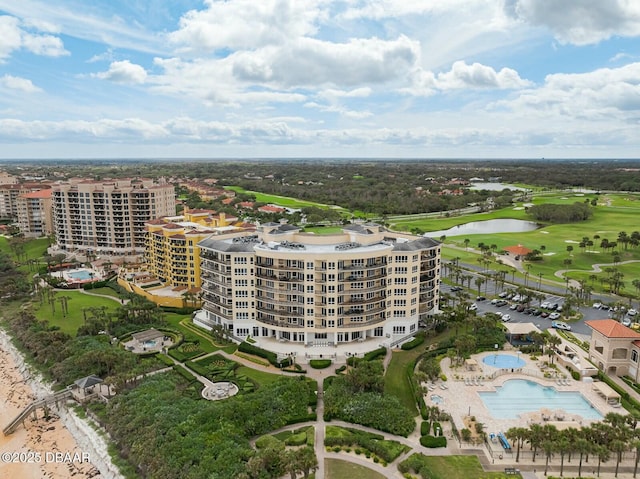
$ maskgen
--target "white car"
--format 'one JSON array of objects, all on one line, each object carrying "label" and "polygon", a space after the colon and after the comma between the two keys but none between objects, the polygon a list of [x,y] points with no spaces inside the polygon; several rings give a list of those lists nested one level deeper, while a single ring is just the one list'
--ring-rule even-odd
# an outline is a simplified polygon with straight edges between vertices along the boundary
[{"label": "white car", "polygon": [[545,301],[541,303],[540,307],[543,308],[549,308],[550,304],[549,301]]},{"label": "white car", "polygon": [[633,309],[629,309],[627,312],[627,315],[632,316],[636,316],[637,314],[637,310]]},{"label": "white car", "polygon": [[594,303],[593,303],[592,307],[595,309],[600,309],[602,307],[602,303],[598,302]]},{"label": "white car", "polygon": [[476,308],[478,308],[476,303],[472,303],[469,307],[469,311],[474,311],[478,309]]},{"label": "white car", "polygon": [[548,319],[553,320],[555,320],[561,317],[560,313],[554,312],[550,314],[549,313]]},{"label": "white car", "polygon": [[621,320],[623,321],[621,321],[624,326],[630,327],[632,323],[631,319],[627,317],[626,317]]},{"label": "white car", "polygon": [[552,328],[563,329],[561,330],[569,331],[571,330],[571,326],[566,323],[562,321],[553,321],[552,324]]},{"label": "white car", "polygon": [[501,318],[503,322],[507,322],[511,320],[511,316],[508,314],[503,314],[501,317]]},{"label": "white car", "polygon": [[516,310],[518,306],[518,304],[516,303],[514,303],[509,306],[510,311],[511,310]]}]

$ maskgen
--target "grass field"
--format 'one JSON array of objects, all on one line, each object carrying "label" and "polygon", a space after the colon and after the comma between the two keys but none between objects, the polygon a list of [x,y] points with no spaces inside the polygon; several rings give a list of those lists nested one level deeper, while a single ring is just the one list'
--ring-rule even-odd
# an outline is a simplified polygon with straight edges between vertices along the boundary
[{"label": "grass field", "polygon": [[239,375],[244,375],[262,385],[270,384],[278,380],[278,378],[282,377],[281,374],[275,372],[276,370],[275,368],[273,373],[269,373],[250,368],[245,366],[242,366],[237,369],[236,374]]},{"label": "grass field", "polygon": [[[619,231],[631,232],[640,229],[640,225],[637,220],[640,214],[640,196],[626,194],[609,194],[601,196],[592,218],[583,222],[566,224],[544,225],[539,229],[530,232],[465,235],[446,238],[442,257],[450,260],[458,256],[463,262],[475,264],[480,256],[472,251],[480,242],[490,245],[495,244],[498,251],[509,245],[521,244],[531,249],[537,249],[543,251],[543,261],[529,263],[528,278],[531,283],[537,283],[541,277],[544,284],[545,280],[563,281],[553,275],[558,271],[566,269],[589,272],[595,263],[614,263],[614,254],[610,251],[603,251],[600,247],[600,242],[605,238],[612,242],[617,240]],[[511,207],[497,211],[452,218],[433,218],[394,223],[394,227],[407,230],[418,228],[424,231],[446,229],[453,226],[470,222],[504,218],[528,219],[523,209],[515,209]],[[620,292],[625,295],[637,295],[638,291],[631,285],[631,280],[640,276],[640,262],[617,266],[623,274],[626,288]],[[534,198],[531,202],[537,204],[544,203],[567,204],[593,197],[593,195],[562,195],[554,194]],[[626,248],[619,246],[617,250],[621,261],[640,260],[640,248]],[[567,276],[573,279],[583,279],[592,273],[569,272]],[[593,247],[581,249],[578,243],[585,237],[593,241]],[[445,248],[447,244],[465,248],[464,239],[469,239],[469,251]],[[602,286],[598,280],[593,283],[594,291],[606,291],[606,285]],[[493,264],[489,267],[494,270],[507,268]],[[570,260],[571,264],[565,264],[565,260]],[[572,251],[567,250],[568,245],[572,247]],[[520,203],[516,208],[523,208]]]},{"label": "grass field", "polygon": [[225,186],[224,189],[235,191],[237,193],[241,193],[250,194],[256,197],[256,201],[273,204],[284,207],[293,208],[300,208],[313,206],[324,209],[336,208],[338,207],[318,203],[301,200],[294,198],[282,196],[260,193],[261,192],[246,190],[237,186]]},{"label": "grass field", "polygon": [[[84,324],[84,317],[85,311],[89,318],[88,308],[99,308],[103,306],[112,311],[116,309],[120,303],[110,299],[86,295],[77,291],[56,292],[56,298],[53,309],[51,304],[45,302],[41,305],[39,301],[34,301],[34,313],[39,320],[45,320],[54,326],[59,326],[62,331],[76,337],[77,329]],[[64,296],[68,298],[68,313],[64,317],[59,299]]]},{"label": "grass field", "polygon": [[385,479],[385,476],[363,466],[338,459],[325,459],[325,477],[328,479]]},{"label": "grass field", "polygon": [[487,472],[483,470],[481,464],[476,456],[447,455],[449,456],[421,456],[422,463],[428,469],[431,479],[493,479],[513,477],[497,472]]}]

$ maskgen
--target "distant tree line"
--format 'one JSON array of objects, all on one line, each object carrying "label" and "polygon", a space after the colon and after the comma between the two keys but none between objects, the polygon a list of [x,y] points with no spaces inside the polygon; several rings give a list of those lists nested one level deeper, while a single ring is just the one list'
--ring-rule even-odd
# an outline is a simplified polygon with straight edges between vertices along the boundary
[{"label": "distant tree line", "polygon": [[526,211],[534,220],[542,222],[559,223],[568,223],[584,221],[591,217],[593,213],[592,208],[586,203],[576,202],[570,205],[549,203],[531,206]]}]

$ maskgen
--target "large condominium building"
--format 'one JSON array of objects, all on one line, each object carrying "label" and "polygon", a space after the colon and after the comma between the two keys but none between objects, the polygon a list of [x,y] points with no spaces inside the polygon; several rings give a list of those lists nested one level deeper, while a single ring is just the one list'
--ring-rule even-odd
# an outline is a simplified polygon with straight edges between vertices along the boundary
[{"label": "large condominium building", "polygon": [[48,188],[23,194],[17,198],[17,221],[21,233],[27,237],[34,237],[47,236],[53,233],[52,189]]},{"label": "large condominium building", "polygon": [[28,183],[22,183],[0,184],[0,218],[5,219],[18,220],[18,200],[21,196],[32,192],[50,188],[50,186],[37,183],[30,182]]},{"label": "large condominium building", "polygon": [[308,347],[319,346],[336,346],[342,343],[369,341],[373,350],[381,343],[389,344],[417,331],[419,320],[437,311],[440,269],[440,244],[432,239],[391,232],[376,224],[345,226],[341,235],[317,235],[301,233],[296,226],[271,223],[260,226],[257,233],[245,233],[222,239],[212,237],[201,242],[204,308],[194,317],[196,322],[206,327],[220,325],[242,339],[248,336],[301,343]]},{"label": "large condominium building", "polygon": [[148,272],[165,284],[178,287],[197,288],[201,287],[200,254],[199,242],[213,235],[241,229],[231,225],[239,219],[235,217],[228,217],[223,213],[217,214],[209,210],[190,210],[186,209],[183,215],[166,217],[150,221],[146,224],[147,234],[147,243],[145,251],[145,260]]},{"label": "large condominium building", "polygon": [[100,181],[74,180],[53,186],[54,230],[58,247],[63,250],[115,255],[134,255],[143,253],[146,240],[145,224],[152,219],[175,214],[175,196],[174,187],[166,182],[147,179],[116,179],[118,180]]}]

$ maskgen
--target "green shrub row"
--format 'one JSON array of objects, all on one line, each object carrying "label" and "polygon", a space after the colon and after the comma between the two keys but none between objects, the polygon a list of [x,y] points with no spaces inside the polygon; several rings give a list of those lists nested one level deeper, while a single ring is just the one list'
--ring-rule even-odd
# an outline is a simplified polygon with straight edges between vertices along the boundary
[{"label": "green shrub row", "polygon": [[277,359],[277,355],[274,353],[263,349],[246,342],[241,342],[238,349],[242,352],[249,354],[255,355],[263,358],[269,361],[269,363],[277,367],[281,366],[280,365]]},{"label": "green shrub row", "polygon": [[181,376],[188,381],[191,382],[195,380],[195,378],[192,373],[190,373],[187,369],[180,365],[174,364],[173,367],[174,371],[175,371]]},{"label": "green shrub row", "polygon": [[420,443],[423,447],[432,448],[446,447],[447,442],[446,437],[442,436],[435,437],[430,435],[425,435],[420,437]]},{"label": "green shrub row", "polygon": [[434,421],[432,426],[433,432],[433,434],[438,436],[442,436],[443,432],[441,424],[438,422]]},{"label": "green shrub row", "polygon": [[332,360],[328,359],[313,359],[309,361],[309,364],[312,368],[317,369],[324,369],[328,367],[332,364]]},{"label": "green shrub row", "polygon": [[336,369],[335,372],[336,374],[340,374],[344,372],[345,371],[347,367],[346,364],[345,364]]},{"label": "green shrub row", "polygon": [[421,436],[425,436],[429,434],[431,430],[431,423],[428,421],[422,421],[421,426]]},{"label": "green shrub row", "polygon": [[163,363],[168,366],[173,366],[175,363],[169,358],[163,354],[159,353],[156,353],[156,355],[157,359]]},{"label": "green shrub row", "polygon": [[401,349],[404,350],[410,350],[415,348],[419,346],[424,343],[425,339],[425,333],[421,331],[415,336],[413,340],[407,342],[402,344]]},{"label": "green shrub row", "polygon": [[363,358],[366,361],[371,361],[377,359],[386,355],[387,351],[385,347],[382,347],[375,350],[369,352],[364,355]]},{"label": "green shrub row", "polygon": [[[427,459],[425,455],[419,453],[415,453],[403,461],[398,465],[398,470],[406,477],[410,472],[414,472],[419,474],[422,479],[429,479],[432,477],[426,463]],[[413,477],[412,475],[407,477]]]},{"label": "green shrub row", "polygon": [[361,434],[354,434],[347,436],[331,436],[325,438],[325,446],[331,447],[338,446],[357,446],[365,449],[369,451],[387,462],[392,462],[406,449],[402,447],[398,447],[398,443],[395,441],[377,440]]}]

